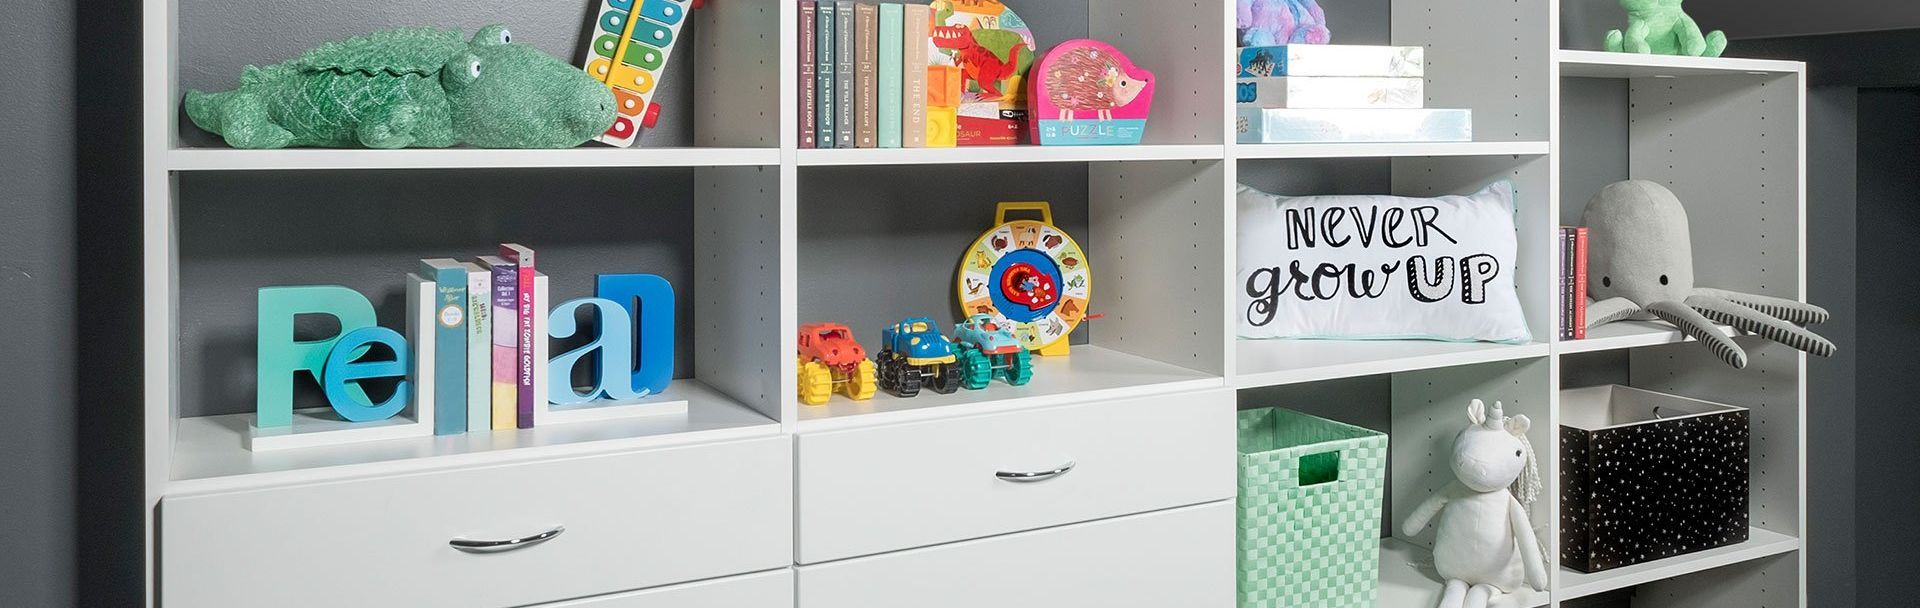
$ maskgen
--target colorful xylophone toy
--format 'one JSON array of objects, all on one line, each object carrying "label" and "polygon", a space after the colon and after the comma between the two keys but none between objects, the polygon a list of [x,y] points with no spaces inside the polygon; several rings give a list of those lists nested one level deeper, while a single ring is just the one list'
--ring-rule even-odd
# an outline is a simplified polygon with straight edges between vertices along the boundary
[{"label": "colorful xylophone toy", "polygon": [[595,141],[621,147],[630,147],[637,141],[641,130],[654,127],[661,109],[651,101],[660,77],[671,57],[674,44],[682,29],[688,8],[701,8],[706,0],[603,0],[595,18],[597,26],[586,57],[585,71],[612,88],[618,107],[615,123]]}]

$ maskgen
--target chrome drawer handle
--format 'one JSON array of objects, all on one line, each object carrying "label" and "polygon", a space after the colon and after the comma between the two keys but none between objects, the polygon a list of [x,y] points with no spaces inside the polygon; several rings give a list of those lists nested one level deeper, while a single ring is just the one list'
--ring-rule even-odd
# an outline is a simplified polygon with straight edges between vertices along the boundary
[{"label": "chrome drawer handle", "polygon": [[506,540],[481,540],[455,539],[448,542],[451,547],[462,552],[480,554],[505,552],[521,549],[546,542],[562,534],[565,530],[564,526],[557,526],[552,529],[528,537]]},{"label": "chrome drawer handle", "polygon": [[1034,482],[1043,481],[1054,478],[1069,472],[1076,466],[1075,462],[1070,461],[1060,467],[1052,470],[1031,472],[1017,472],[1001,471],[996,473],[996,477],[1002,480],[1012,482]]}]

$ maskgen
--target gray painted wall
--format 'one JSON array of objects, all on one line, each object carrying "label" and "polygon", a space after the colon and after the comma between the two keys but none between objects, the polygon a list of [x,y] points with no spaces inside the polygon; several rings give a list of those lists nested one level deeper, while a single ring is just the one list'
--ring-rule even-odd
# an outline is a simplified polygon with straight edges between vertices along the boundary
[{"label": "gray painted wall", "polygon": [[[1723,30],[1731,39],[1746,39],[1903,29],[1920,27],[1920,3],[1897,0],[1825,0],[1817,3],[1804,0],[1690,0],[1685,3],[1686,10],[1704,30]],[[1625,28],[1626,16],[1618,0],[1561,0],[1563,48],[1598,50],[1608,30]],[[1744,56],[1735,44],[1727,56]]]},{"label": "gray painted wall", "polygon": [[110,0],[78,6],[68,3],[18,3],[0,23],[0,110],[0,151],[0,278],[0,304],[13,317],[0,327],[0,382],[10,397],[0,401],[0,514],[0,538],[0,604],[34,607],[136,605],[141,594],[140,344],[139,205],[138,100],[138,2]]},{"label": "gray painted wall", "polygon": [[1858,268],[1869,281],[1858,293],[1858,322],[1874,331],[1859,334],[1857,438],[1857,503],[1858,555],[1876,557],[1856,562],[1860,605],[1887,606],[1911,603],[1905,591],[1911,580],[1900,557],[1920,540],[1920,528],[1912,520],[1914,496],[1920,496],[1920,470],[1912,466],[1916,451],[1913,429],[1920,421],[1907,381],[1920,375],[1920,360],[1914,357],[1906,340],[1920,330],[1920,315],[1915,315],[1915,298],[1920,296],[1920,270],[1910,260],[1914,233],[1920,229],[1920,206],[1916,206],[1914,193],[1920,190],[1920,165],[1911,152],[1920,142],[1920,89],[1861,89],[1858,99],[1859,125],[1873,125],[1859,132]]}]

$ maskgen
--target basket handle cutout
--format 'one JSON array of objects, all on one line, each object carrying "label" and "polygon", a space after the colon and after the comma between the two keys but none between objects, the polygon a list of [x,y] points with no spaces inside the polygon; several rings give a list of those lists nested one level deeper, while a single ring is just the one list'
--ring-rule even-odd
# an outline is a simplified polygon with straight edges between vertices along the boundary
[{"label": "basket handle cutout", "polygon": [[1307,487],[1339,481],[1340,459],[1340,451],[1330,451],[1321,453],[1302,456],[1298,460],[1297,483],[1298,487]]}]

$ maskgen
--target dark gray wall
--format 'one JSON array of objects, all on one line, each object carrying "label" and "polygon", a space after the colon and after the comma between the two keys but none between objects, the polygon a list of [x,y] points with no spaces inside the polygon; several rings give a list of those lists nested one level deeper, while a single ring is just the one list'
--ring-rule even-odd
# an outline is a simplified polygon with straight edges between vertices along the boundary
[{"label": "dark gray wall", "polygon": [[[1722,30],[1732,39],[1740,40],[1760,38],[1877,31],[1920,27],[1920,4],[1898,0],[1825,0],[1817,3],[1804,0],[1687,0],[1684,8],[1704,30]],[[1608,30],[1625,28],[1626,16],[1618,0],[1560,0],[1563,48],[1598,50]],[[1727,56],[1746,56],[1737,44],[1733,44]]]},{"label": "dark gray wall", "polygon": [[1920,192],[1920,164],[1911,152],[1920,142],[1920,89],[1862,89],[1858,103],[1859,130],[1858,266],[1868,283],[1859,292],[1859,322],[1874,331],[1859,334],[1857,445],[1858,504],[1859,555],[1857,575],[1861,605],[1898,605],[1912,601],[1898,591],[1911,582],[1897,557],[1920,541],[1920,528],[1912,520],[1914,496],[1920,496],[1920,470],[1912,466],[1917,446],[1912,430],[1920,420],[1920,410],[1915,410],[1908,381],[1920,375],[1920,359],[1913,356],[1907,339],[1920,329],[1920,314],[1915,314],[1915,298],[1920,296],[1920,270],[1910,260],[1913,236],[1920,227],[1920,209],[1914,193]]},{"label": "dark gray wall", "polygon": [[141,591],[140,362],[138,41],[138,2],[110,0],[96,3],[17,3],[0,22],[0,91],[0,159],[0,304],[12,317],[0,327],[0,384],[8,392],[0,407],[0,514],[0,536],[8,540],[0,551],[0,604],[32,607],[137,605]]}]

